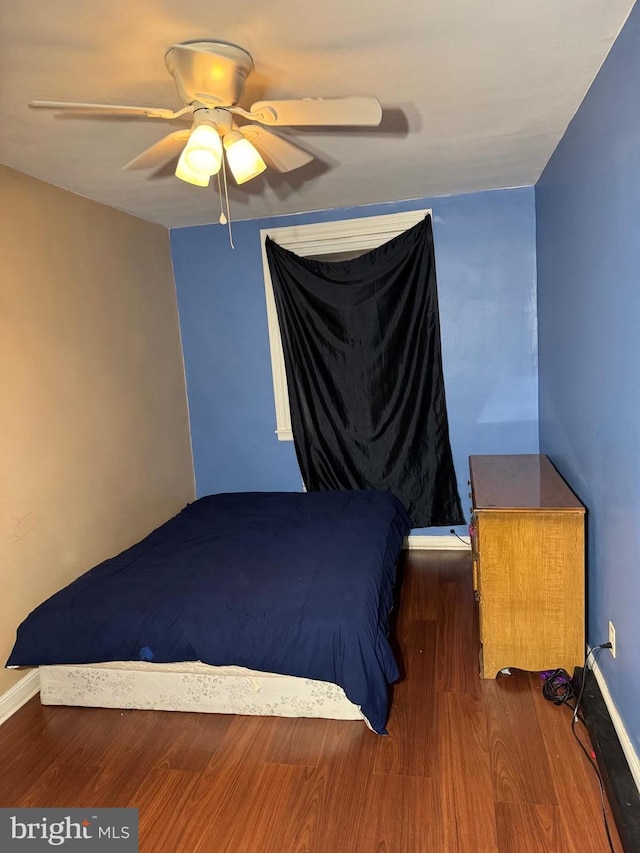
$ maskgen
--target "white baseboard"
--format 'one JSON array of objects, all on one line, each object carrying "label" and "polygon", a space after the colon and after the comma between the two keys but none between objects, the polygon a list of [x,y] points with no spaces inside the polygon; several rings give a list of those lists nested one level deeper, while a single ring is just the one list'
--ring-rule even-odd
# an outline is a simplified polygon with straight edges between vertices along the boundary
[{"label": "white baseboard", "polygon": [[466,550],[470,549],[470,539],[467,535],[459,538],[454,535],[410,535],[404,538],[403,548],[408,549],[426,550],[430,549],[439,550]]},{"label": "white baseboard", "polygon": [[603,699],[608,710],[622,748],[629,765],[630,770],[638,791],[640,792],[640,759],[630,739],[623,722],[610,694],[605,678],[597,663],[594,662],[591,667],[601,692]]},{"label": "white baseboard", "polygon": [[4,693],[0,695],[0,725],[3,723],[28,701],[39,692],[40,688],[39,670],[37,668],[32,670]]}]

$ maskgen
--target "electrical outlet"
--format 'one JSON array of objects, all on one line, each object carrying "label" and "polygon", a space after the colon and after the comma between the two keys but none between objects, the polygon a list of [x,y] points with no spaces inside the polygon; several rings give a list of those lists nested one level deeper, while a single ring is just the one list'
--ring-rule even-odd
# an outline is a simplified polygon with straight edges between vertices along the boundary
[{"label": "electrical outlet", "polygon": [[612,622],[609,620],[608,629],[608,640],[611,645],[610,651],[614,659],[616,656],[616,637],[615,628]]}]

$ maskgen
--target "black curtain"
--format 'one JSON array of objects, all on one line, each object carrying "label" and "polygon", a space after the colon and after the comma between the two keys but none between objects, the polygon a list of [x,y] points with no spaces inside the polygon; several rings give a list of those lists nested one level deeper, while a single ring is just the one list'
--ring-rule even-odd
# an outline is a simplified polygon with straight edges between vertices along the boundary
[{"label": "black curtain", "polygon": [[266,248],[281,331],[295,449],[307,490],[390,489],[408,510],[414,527],[464,524],[451,454],[442,367],[436,277],[431,218],[426,219],[378,248],[350,261],[330,262],[303,259],[266,238]]}]

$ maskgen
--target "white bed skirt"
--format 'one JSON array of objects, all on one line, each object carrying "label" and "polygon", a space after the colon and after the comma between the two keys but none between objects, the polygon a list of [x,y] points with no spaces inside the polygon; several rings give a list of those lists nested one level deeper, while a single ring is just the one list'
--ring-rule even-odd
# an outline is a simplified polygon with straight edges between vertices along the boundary
[{"label": "white bed skirt", "polygon": [[99,664],[40,666],[41,702],[46,705],[63,705],[195,712],[359,720],[365,719],[359,707],[350,702],[341,687],[331,683],[277,674],[254,671],[236,666],[213,667],[199,662],[156,664],[141,662],[113,662]]}]

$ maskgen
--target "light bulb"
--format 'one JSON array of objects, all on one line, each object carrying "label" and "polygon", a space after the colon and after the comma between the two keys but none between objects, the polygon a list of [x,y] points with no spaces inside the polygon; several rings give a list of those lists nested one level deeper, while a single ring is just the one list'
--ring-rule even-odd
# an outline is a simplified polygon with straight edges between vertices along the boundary
[{"label": "light bulb", "polygon": [[183,152],[186,165],[194,172],[211,176],[219,171],[222,160],[222,143],[217,130],[212,124],[200,123],[193,131]]},{"label": "light bulb", "polygon": [[210,177],[208,174],[204,174],[191,168],[186,161],[185,150],[183,150],[178,162],[175,172],[175,175],[182,180],[197,186],[205,187],[209,185]]},{"label": "light bulb", "polygon": [[237,131],[232,131],[224,136],[224,143],[229,167],[237,183],[242,184],[263,172],[266,168],[266,164],[253,144]]}]

